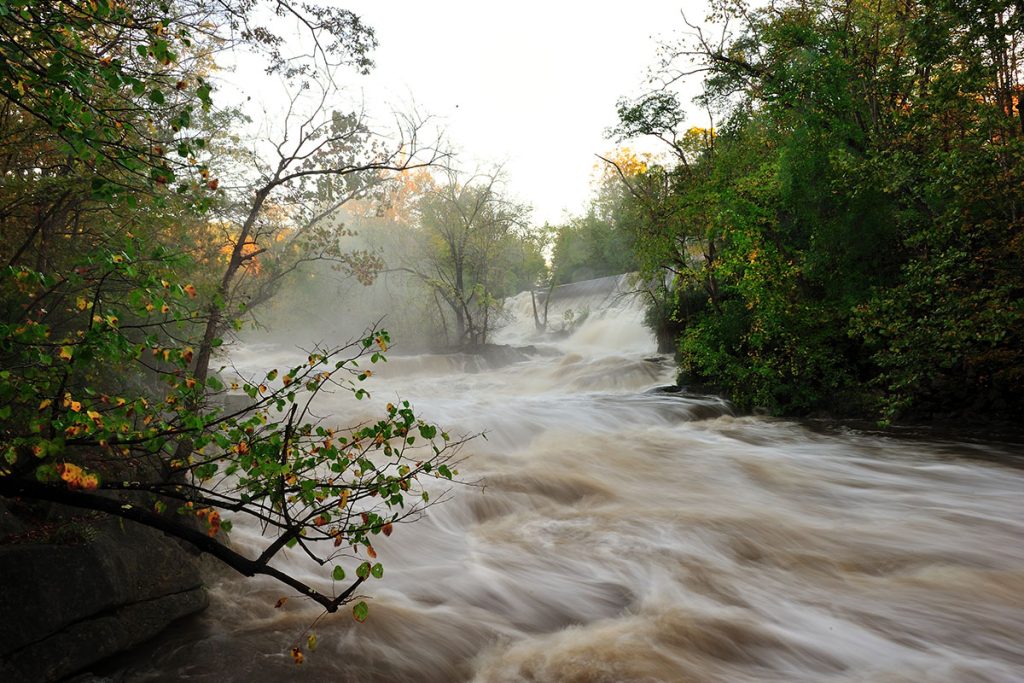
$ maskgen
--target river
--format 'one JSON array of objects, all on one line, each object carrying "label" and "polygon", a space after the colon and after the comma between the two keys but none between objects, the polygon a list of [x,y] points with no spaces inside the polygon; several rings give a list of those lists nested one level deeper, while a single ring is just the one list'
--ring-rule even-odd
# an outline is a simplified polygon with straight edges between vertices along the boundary
[{"label": "river", "polygon": [[[297,598],[275,610],[276,599],[289,593],[272,582],[216,573],[210,581],[211,608],[116,665],[115,680],[244,682],[295,680],[381,682],[742,682],[1005,683],[1024,681],[1024,470],[998,462],[1015,456],[1013,446],[905,439],[838,429],[814,430],[792,421],[735,415],[721,398],[650,392],[674,380],[672,362],[656,355],[637,300],[621,295],[622,281],[610,279],[564,292],[551,312],[553,321],[590,312],[572,335],[537,343],[529,299],[521,295],[508,304],[514,316],[496,341],[537,344],[537,356],[494,370],[474,356],[395,356],[373,377],[374,402],[408,398],[424,416],[458,433],[487,432],[467,446],[461,485],[423,518],[374,543],[386,570],[384,579],[366,584],[371,616],[360,626],[344,611],[317,624],[319,647],[297,668],[287,650],[319,611]],[[239,367],[284,366],[295,351],[253,344],[234,352]],[[240,548],[255,547],[256,531],[236,526],[232,541]],[[296,553],[283,566],[311,578],[314,572]],[[351,410],[351,399],[336,406],[338,416]]]}]

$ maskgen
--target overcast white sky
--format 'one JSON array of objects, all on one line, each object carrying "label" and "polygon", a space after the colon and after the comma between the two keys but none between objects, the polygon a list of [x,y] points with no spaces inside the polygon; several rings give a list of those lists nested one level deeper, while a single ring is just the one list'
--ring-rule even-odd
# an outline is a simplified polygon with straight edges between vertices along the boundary
[{"label": "overcast white sky", "polygon": [[380,44],[373,56],[377,66],[369,77],[350,80],[371,105],[385,103],[401,108],[414,101],[419,111],[439,118],[465,167],[504,162],[512,193],[534,206],[534,223],[559,222],[566,212],[581,212],[587,199],[597,153],[608,151],[615,144],[604,137],[604,130],[615,123],[615,101],[621,96],[639,93],[648,68],[655,63],[658,41],[676,36],[683,27],[680,10],[692,20],[703,20],[707,13],[706,0],[635,0],[631,1],[523,0],[516,2],[489,2],[482,0],[342,0],[375,29]]}]

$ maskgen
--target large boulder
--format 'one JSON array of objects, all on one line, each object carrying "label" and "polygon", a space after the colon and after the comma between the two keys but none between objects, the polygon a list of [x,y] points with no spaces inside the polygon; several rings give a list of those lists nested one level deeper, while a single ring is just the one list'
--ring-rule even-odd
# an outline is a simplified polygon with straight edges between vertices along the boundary
[{"label": "large boulder", "polygon": [[175,620],[203,609],[207,603],[197,561],[180,543],[162,533],[128,521],[109,520],[81,525],[82,532],[57,542],[47,538],[13,538],[0,546],[0,672],[0,679],[9,683],[54,681],[79,671],[98,661],[151,638]]}]

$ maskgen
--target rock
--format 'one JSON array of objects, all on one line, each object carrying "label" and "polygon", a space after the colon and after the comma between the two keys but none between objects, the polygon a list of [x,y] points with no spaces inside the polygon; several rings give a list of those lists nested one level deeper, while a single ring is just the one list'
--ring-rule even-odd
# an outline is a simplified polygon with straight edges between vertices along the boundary
[{"label": "rock", "polygon": [[675,394],[684,393],[685,389],[677,385],[666,385],[662,386],[654,387],[644,392],[648,394]]},{"label": "rock", "polygon": [[12,514],[4,503],[0,500],[0,540],[10,535],[20,534],[26,530],[25,525],[16,515]]},{"label": "rock", "polygon": [[37,543],[0,546],[0,615],[0,679],[10,683],[52,681],[79,672],[95,662],[147,640],[163,630],[172,621],[205,608],[207,601],[196,560],[176,541],[160,532],[126,521],[109,520],[99,524],[92,540],[78,544],[57,544]]},{"label": "rock", "polygon": [[537,354],[537,349],[532,346],[518,347],[496,344],[481,344],[468,351],[481,357],[491,369],[497,369],[515,363],[524,361]]}]

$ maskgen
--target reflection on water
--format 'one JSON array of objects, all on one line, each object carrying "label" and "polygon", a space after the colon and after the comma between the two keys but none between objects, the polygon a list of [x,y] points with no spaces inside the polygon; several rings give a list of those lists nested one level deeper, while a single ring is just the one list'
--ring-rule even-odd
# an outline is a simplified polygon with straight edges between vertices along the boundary
[{"label": "reflection on water", "polygon": [[[458,487],[451,499],[375,546],[386,568],[385,580],[367,586],[372,616],[363,626],[340,614],[319,623],[319,648],[297,671],[286,650],[318,612],[298,599],[277,610],[278,585],[217,573],[211,580],[212,607],[122,666],[119,676],[132,681],[352,681],[369,682],[434,681],[955,682],[1020,682],[1024,676],[1024,471],[963,456],[979,447],[813,431],[789,422],[735,416],[716,398],[644,392],[672,380],[671,362],[650,358],[654,344],[635,302],[611,297],[590,291],[590,316],[580,329],[532,360],[494,371],[468,356],[395,357],[375,375],[375,402],[384,403],[401,392],[426,416],[459,432],[488,431],[488,440],[474,440],[463,473],[479,485]],[[282,365],[289,351],[252,346],[235,354],[239,367]],[[534,341],[528,298],[511,302],[520,315],[503,333],[512,342]],[[236,527],[234,542],[245,548],[255,531]],[[341,421],[353,407],[339,399],[335,409]],[[301,573],[301,556],[287,559]]]}]

